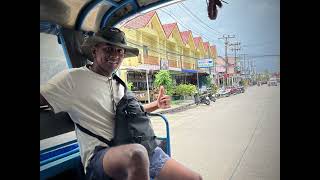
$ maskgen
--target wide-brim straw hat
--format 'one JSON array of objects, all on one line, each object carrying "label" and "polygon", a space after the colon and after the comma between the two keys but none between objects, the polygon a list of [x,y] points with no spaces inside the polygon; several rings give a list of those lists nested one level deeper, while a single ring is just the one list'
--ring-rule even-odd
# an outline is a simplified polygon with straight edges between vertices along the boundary
[{"label": "wide-brim straw hat", "polygon": [[92,36],[86,38],[81,46],[81,50],[82,54],[88,58],[88,60],[93,61],[94,59],[92,55],[92,49],[96,44],[101,43],[105,43],[123,48],[124,50],[125,48],[125,58],[138,56],[139,52],[138,48],[134,48],[127,45],[126,39],[125,37],[125,33],[120,30],[120,29],[112,27],[107,27],[97,32]]}]

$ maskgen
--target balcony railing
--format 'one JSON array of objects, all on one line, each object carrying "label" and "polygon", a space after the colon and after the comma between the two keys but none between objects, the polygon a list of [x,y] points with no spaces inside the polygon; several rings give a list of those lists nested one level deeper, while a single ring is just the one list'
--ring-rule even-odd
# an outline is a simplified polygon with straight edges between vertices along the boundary
[{"label": "balcony railing", "polygon": [[160,58],[152,56],[148,55],[150,56],[145,55],[144,58],[144,64],[157,65],[159,65],[160,64],[159,59]]},{"label": "balcony railing", "polygon": [[183,69],[193,69],[193,64],[191,63],[184,62],[183,65]]},{"label": "balcony railing", "polygon": [[173,67],[178,68],[177,61],[175,60],[169,60],[169,67]]}]

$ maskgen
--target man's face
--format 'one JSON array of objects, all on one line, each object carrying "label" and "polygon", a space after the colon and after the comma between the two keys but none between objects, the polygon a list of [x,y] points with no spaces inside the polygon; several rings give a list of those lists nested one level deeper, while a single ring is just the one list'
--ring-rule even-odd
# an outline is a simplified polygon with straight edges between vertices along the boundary
[{"label": "man's face", "polygon": [[124,59],[125,51],[123,48],[112,45],[111,45],[104,43],[99,43],[94,47],[92,51],[94,59],[94,62],[99,69],[105,73],[110,74],[115,70],[118,69]]}]

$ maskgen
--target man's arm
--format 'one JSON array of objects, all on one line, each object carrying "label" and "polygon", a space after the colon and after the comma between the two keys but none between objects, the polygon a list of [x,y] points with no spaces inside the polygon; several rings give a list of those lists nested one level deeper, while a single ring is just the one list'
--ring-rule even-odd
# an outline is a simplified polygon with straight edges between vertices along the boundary
[{"label": "man's arm", "polygon": [[157,110],[159,108],[157,102],[158,101],[154,101],[148,104],[144,105],[144,108],[146,112],[151,112]]},{"label": "man's arm", "polygon": [[151,112],[156,110],[160,108],[161,109],[165,109],[170,108],[171,100],[170,96],[166,95],[165,95],[164,91],[164,87],[162,85],[160,88],[159,95],[156,101],[152,102],[148,104],[144,105],[144,108],[146,112]]}]

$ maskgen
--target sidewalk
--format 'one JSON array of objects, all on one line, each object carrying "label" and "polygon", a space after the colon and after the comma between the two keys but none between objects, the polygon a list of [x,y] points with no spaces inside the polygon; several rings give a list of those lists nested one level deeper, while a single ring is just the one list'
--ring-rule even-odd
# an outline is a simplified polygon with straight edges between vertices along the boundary
[{"label": "sidewalk", "polygon": [[153,113],[157,113],[164,114],[178,112],[191,108],[195,103],[194,104],[194,100],[180,100],[178,104],[174,104],[174,103],[171,104],[171,108],[165,109],[159,109],[153,112]]}]

